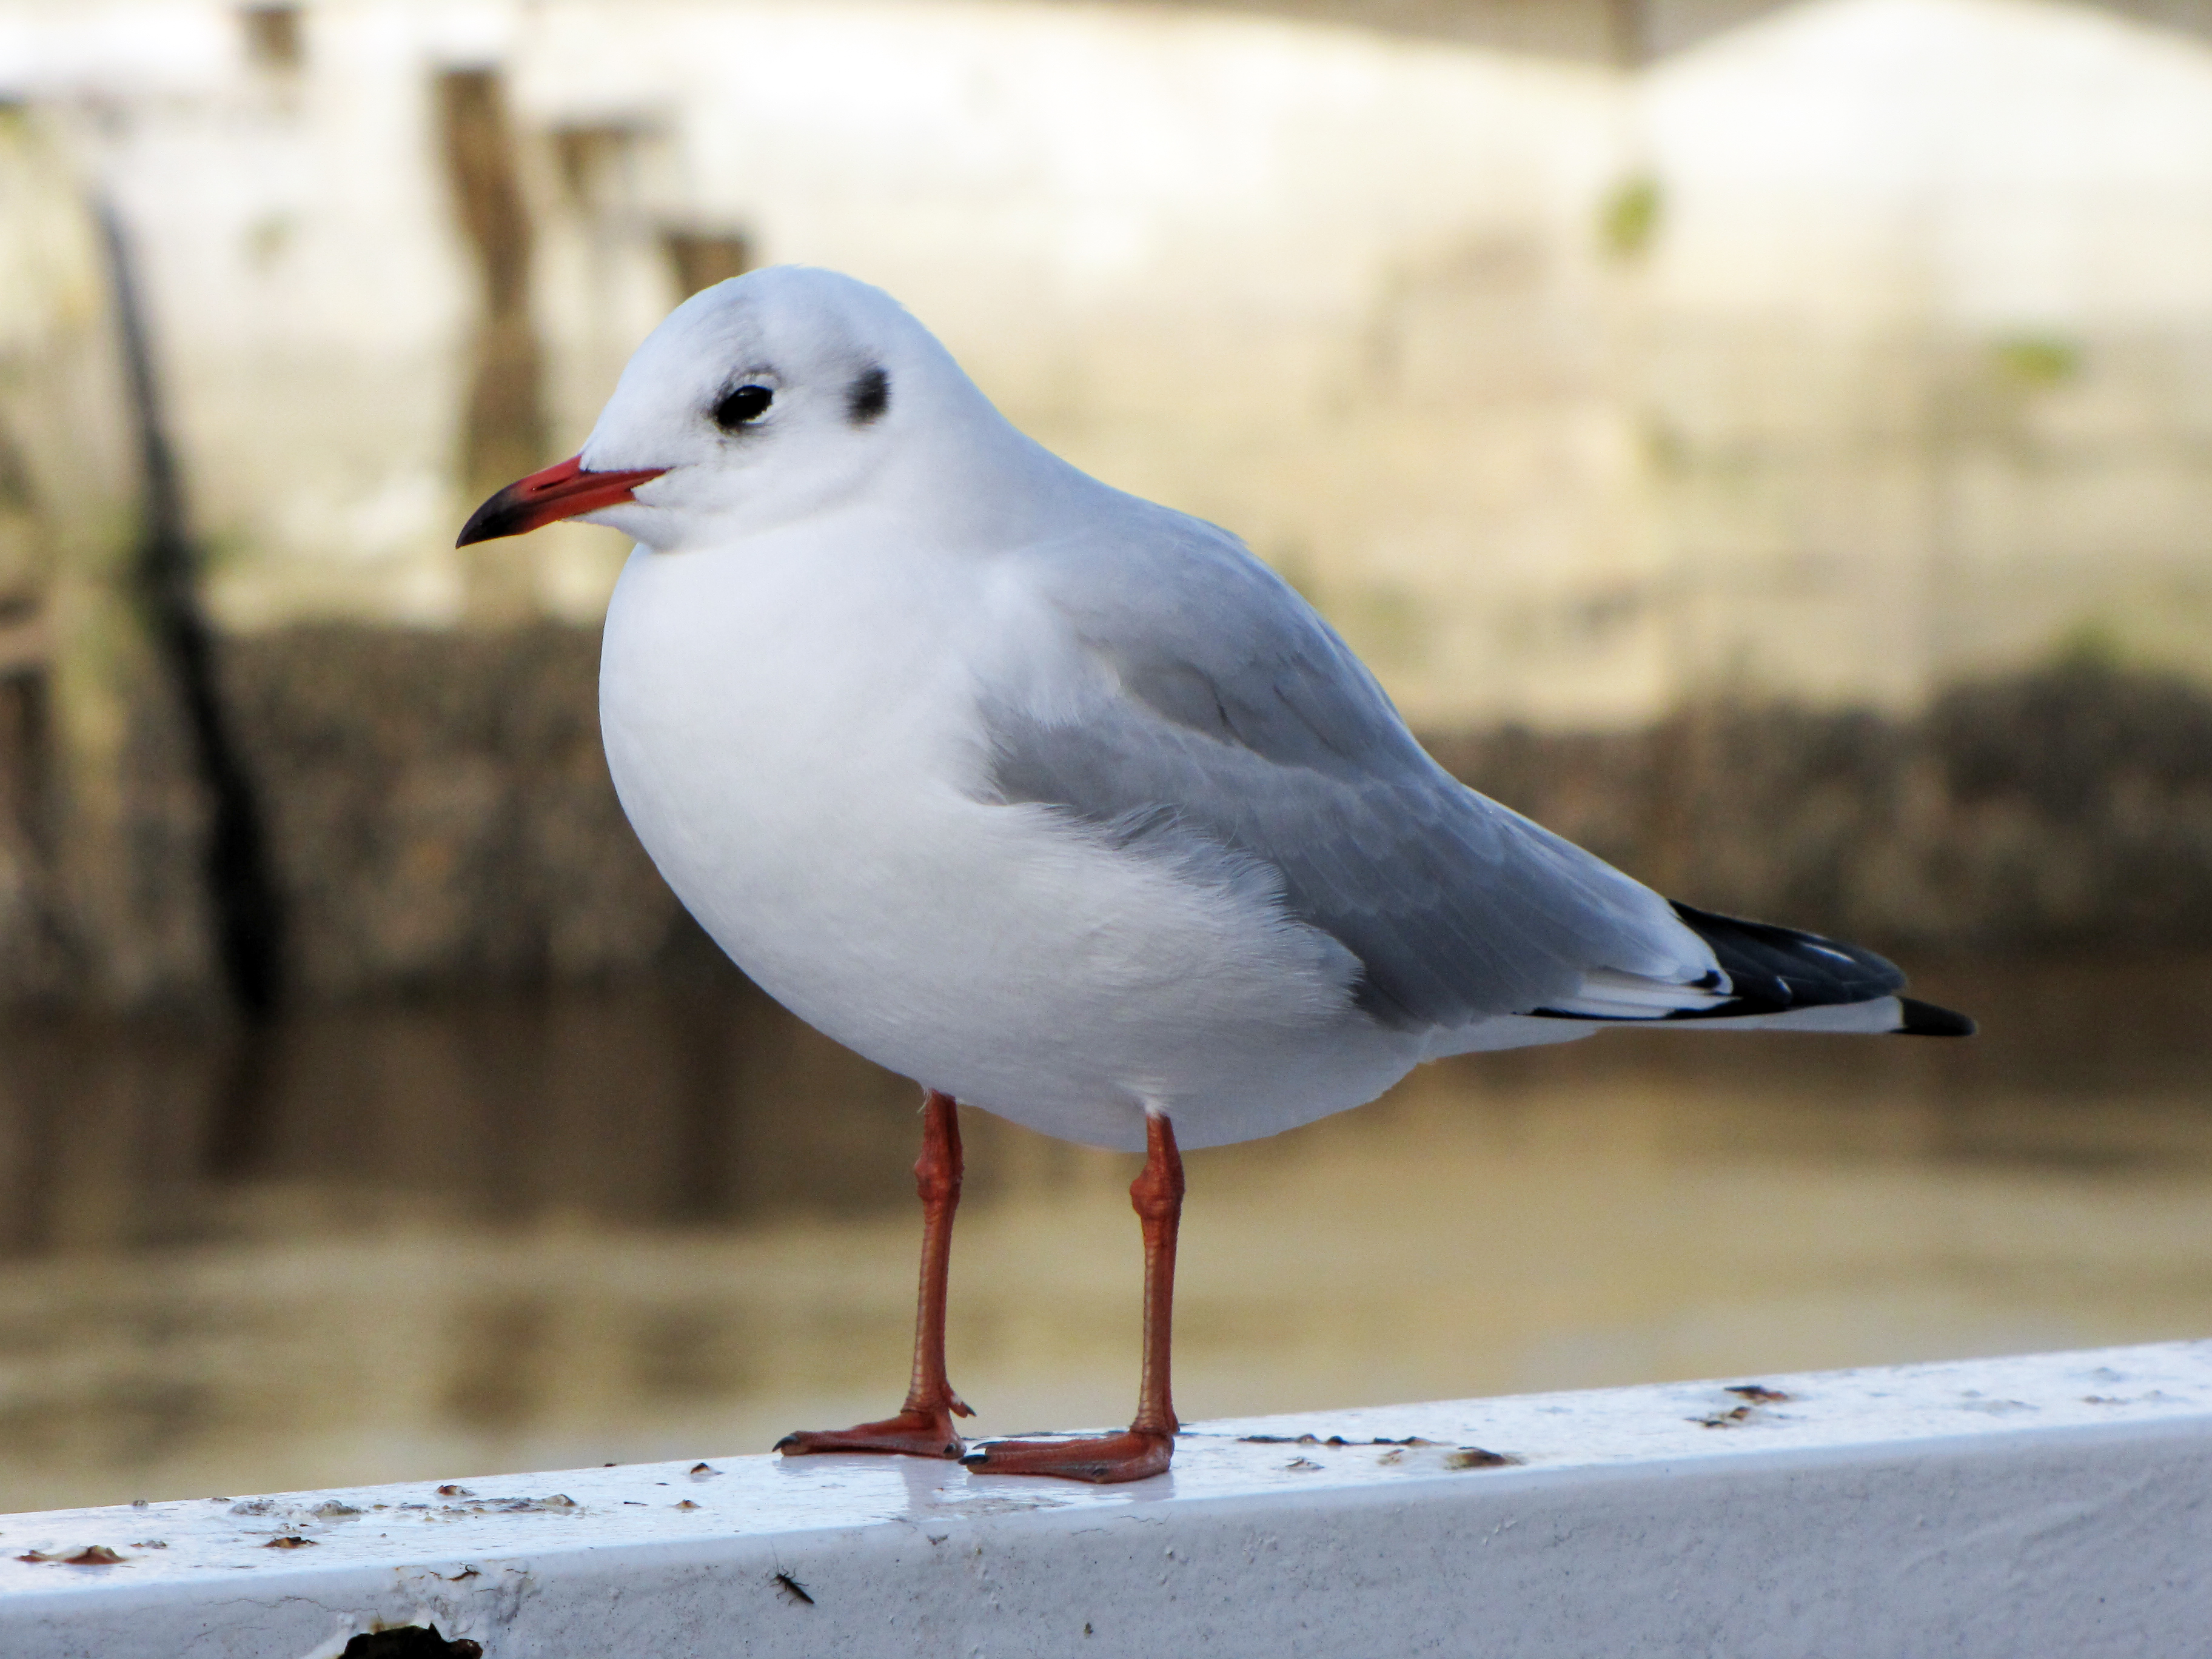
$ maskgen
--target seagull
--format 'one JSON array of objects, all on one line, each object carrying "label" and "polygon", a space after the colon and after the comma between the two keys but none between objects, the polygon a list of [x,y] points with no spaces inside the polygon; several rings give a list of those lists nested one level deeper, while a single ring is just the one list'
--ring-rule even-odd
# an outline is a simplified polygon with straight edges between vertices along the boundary
[{"label": "seagull", "polygon": [[[923,325],[884,292],[841,273],[785,265],[727,280],[686,300],[641,343],[579,454],[496,492],[466,521],[460,546],[580,518],[634,540],[605,617],[600,679],[602,734],[613,781],[634,830],[678,897],[739,968],[800,1019],[924,1089],[918,1182],[925,1226],[911,1389],[894,1418],[785,1437],[783,1455],[870,1451],[963,1461],[976,1472],[1128,1482],[1166,1471],[1179,1428],[1170,1381],[1171,1295],[1184,1181],[1180,1151],[1273,1134],[1372,1100],[1420,1062],[1448,1055],[1580,1039],[1609,1025],[1969,1036],[1971,1019],[1903,996],[1900,971],[1863,948],[1674,902],[1453,778],[1419,745],[1381,686],[1326,622],[1231,533],[1094,480],[1015,428]],[[963,1178],[957,1103],[1072,1140],[1146,1154],[1131,1192],[1144,1243],[1144,1330],[1139,1410],[1123,1434],[963,1443],[943,1348],[951,1228]]]}]

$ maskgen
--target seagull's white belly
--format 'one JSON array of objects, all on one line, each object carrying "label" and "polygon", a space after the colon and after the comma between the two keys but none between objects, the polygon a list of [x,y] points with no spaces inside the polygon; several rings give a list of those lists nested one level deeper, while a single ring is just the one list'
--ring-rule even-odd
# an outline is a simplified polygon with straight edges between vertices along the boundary
[{"label": "seagull's white belly", "polygon": [[719,944],[768,992],[818,1029],[885,1066],[1049,1133],[1139,1150],[1147,1103],[1170,1110],[1186,1146],[1265,1135],[1372,1098],[1420,1057],[1418,1040],[1386,1030],[1350,1009],[1345,989],[1354,963],[1336,943],[1258,902],[1074,833],[1043,807],[990,804],[975,793],[986,766],[961,641],[976,623],[980,594],[936,568],[928,581],[910,579],[910,559],[846,560],[835,574],[792,560],[638,551],[626,568],[609,614],[602,666],[602,726],[615,784],[636,832],[673,890]]}]

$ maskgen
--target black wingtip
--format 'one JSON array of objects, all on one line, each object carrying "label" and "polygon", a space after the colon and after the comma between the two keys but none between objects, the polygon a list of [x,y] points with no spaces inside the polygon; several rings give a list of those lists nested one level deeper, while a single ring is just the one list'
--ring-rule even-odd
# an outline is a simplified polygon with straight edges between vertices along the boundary
[{"label": "black wingtip", "polygon": [[1960,1037],[1976,1036],[1978,1024],[1971,1017],[1914,999],[1900,997],[1899,1000],[1905,1023],[1898,1029],[1898,1034],[1934,1036]]}]

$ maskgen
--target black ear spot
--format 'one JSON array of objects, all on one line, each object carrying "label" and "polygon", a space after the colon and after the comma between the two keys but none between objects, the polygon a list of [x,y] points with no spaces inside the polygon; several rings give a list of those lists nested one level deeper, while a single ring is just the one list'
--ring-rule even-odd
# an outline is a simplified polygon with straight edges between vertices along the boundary
[{"label": "black ear spot", "polygon": [[855,426],[868,424],[884,414],[889,404],[889,382],[886,372],[881,367],[871,367],[854,380],[847,392],[848,416]]}]

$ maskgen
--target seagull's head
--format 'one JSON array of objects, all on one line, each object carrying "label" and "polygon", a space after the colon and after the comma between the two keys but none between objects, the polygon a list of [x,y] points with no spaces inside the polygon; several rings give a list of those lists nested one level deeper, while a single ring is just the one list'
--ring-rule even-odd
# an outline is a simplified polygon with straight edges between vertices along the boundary
[{"label": "seagull's head", "polygon": [[927,330],[883,291],[833,271],[789,266],[764,269],[702,290],[674,310],[636,350],[580,454],[499,490],[471,516],[458,545],[514,535],[566,518],[614,527],[654,549],[670,550],[742,536],[834,507],[862,495],[916,426],[961,425],[990,407]]}]

